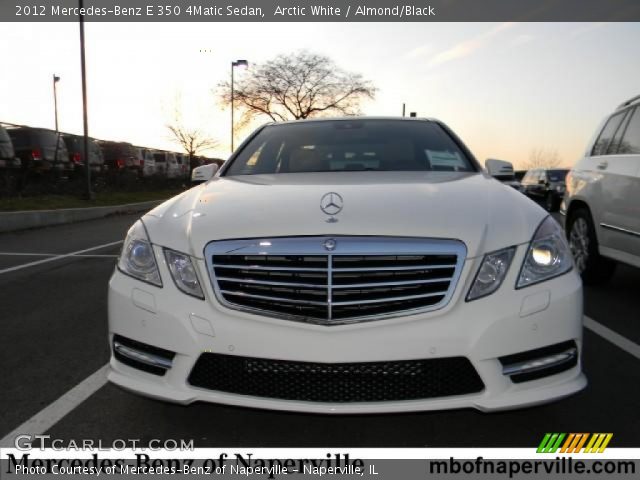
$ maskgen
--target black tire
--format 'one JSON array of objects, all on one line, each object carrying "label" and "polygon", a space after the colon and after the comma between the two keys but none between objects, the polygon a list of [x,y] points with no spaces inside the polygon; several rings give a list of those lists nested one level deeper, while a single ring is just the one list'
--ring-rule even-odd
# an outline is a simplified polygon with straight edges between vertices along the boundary
[{"label": "black tire", "polygon": [[598,244],[593,221],[590,212],[585,208],[579,208],[570,213],[567,219],[566,232],[567,238],[575,261],[576,267],[586,285],[598,285],[603,284],[609,281],[615,271],[616,263],[600,255],[598,249]]}]

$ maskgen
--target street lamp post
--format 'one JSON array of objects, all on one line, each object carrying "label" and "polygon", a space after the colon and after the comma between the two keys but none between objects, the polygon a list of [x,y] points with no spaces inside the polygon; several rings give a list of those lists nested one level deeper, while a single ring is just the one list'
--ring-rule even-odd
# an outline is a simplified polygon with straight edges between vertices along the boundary
[{"label": "street lamp post", "polygon": [[[91,188],[91,177],[90,160],[88,138],[88,124],[87,101],[86,61],[85,56],[85,42],[84,19],[84,15],[79,13],[80,54],[81,69],[82,91],[83,117],[83,154],[86,178],[86,197],[89,201],[94,199],[94,194]],[[79,0],[79,12],[83,11],[83,0]]]},{"label": "street lamp post", "polygon": [[55,124],[55,129],[57,133],[59,130],[58,118],[57,97],[57,84],[60,80],[60,77],[55,74],[53,74],[53,83],[52,81],[53,87],[54,104]]},{"label": "street lamp post", "polygon": [[234,150],[234,68],[241,66],[248,67],[248,60],[237,60],[231,62],[231,154]]},{"label": "street lamp post", "polygon": [[52,79],[53,88],[54,104],[55,125],[56,139],[56,145],[54,155],[54,162],[58,162],[58,155],[60,138],[59,131],[58,115],[57,98],[57,84],[61,78],[54,73]]}]

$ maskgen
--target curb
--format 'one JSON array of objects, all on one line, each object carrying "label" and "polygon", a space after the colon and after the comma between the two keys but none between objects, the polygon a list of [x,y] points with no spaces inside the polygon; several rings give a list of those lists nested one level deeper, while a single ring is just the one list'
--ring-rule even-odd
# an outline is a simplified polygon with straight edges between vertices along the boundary
[{"label": "curb", "polygon": [[147,211],[165,201],[165,200],[152,201],[110,206],[82,208],[75,208],[51,210],[39,210],[8,212],[0,212],[0,232],[7,232],[26,229],[72,223],[105,217],[112,214]]}]

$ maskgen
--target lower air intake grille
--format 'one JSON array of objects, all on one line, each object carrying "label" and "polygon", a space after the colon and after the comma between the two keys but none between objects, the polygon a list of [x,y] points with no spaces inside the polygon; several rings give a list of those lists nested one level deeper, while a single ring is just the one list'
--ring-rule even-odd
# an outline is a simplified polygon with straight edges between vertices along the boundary
[{"label": "lower air intake grille", "polygon": [[290,400],[333,403],[396,401],[423,399],[475,393],[483,390],[484,384],[468,359],[460,357],[420,360],[356,363],[336,363],[332,364],[300,362],[254,358],[208,353],[202,353],[187,380],[192,386],[236,394]]}]

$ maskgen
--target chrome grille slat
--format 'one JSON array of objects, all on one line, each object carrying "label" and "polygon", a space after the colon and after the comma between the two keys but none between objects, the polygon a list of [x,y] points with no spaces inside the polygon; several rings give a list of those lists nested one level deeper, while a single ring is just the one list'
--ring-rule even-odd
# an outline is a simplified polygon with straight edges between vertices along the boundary
[{"label": "chrome grille slat", "polygon": [[[460,241],[398,237],[338,237],[292,237],[220,241],[211,242],[205,249],[205,257],[215,293],[222,304],[228,307],[262,315],[325,325],[335,325],[373,320],[434,310],[444,307],[452,297],[466,256],[466,247]],[[330,238],[336,241],[335,250],[327,251],[322,244]]]},{"label": "chrome grille slat", "polygon": [[214,264],[213,266],[217,268],[242,269],[251,270],[280,271],[297,271],[320,272],[325,272],[328,270],[325,268],[307,268],[285,267],[271,267],[256,265],[228,265],[224,264],[220,265]]},{"label": "chrome grille slat", "polygon": [[450,281],[451,277],[444,277],[446,278],[441,278],[418,280],[397,281],[393,282],[374,282],[370,283],[350,284],[333,284],[332,288],[335,289],[361,288],[376,287],[395,286],[412,285],[416,285]]},{"label": "chrome grille slat", "polygon": [[254,298],[263,300],[267,300],[279,302],[288,302],[303,305],[312,305],[325,306],[327,302],[318,302],[306,300],[299,300],[282,297],[277,297],[261,295],[251,294],[241,291],[237,291],[221,290],[222,293],[230,295]]},{"label": "chrome grille slat", "polygon": [[303,283],[274,281],[260,280],[248,278],[224,277],[220,276],[216,278],[218,281],[231,282],[242,284],[272,285],[275,286],[289,286],[303,288],[309,288],[326,289],[327,285]]},{"label": "chrome grille slat", "polygon": [[388,297],[372,300],[359,300],[355,301],[333,302],[333,306],[342,306],[364,304],[370,304],[386,302],[393,302],[405,300],[409,300],[423,298],[442,296],[446,295],[447,291],[444,291],[432,293],[415,295],[392,297]]},{"label": "chrome grille slat", "polygon": [[388,271],[423,270],[438,269],[455,268],[456,264],[451,265],[432,265],[410,266],[388,267],[375,267],[353,268],[333,268],[333,272],[355,272],[378,271]]}]

